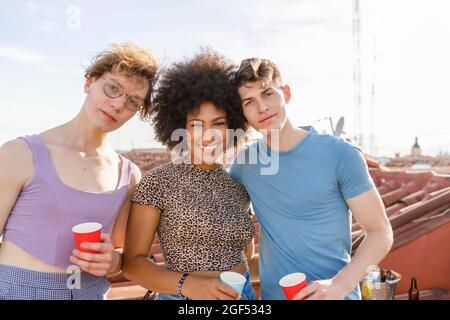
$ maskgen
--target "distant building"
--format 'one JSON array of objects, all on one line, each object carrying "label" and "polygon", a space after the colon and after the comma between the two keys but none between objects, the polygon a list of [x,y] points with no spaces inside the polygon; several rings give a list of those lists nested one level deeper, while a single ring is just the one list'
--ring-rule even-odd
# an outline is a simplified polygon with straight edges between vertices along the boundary
[{"label": "distant building", "polygon": [[420,171],[427,171],[432,170],[437,173],[448,174],[450,173],[450,156],[446,155],[442,155],[442,151],[439,156],[434,157],[430,156],[422,155],[422,151],[420,146],[418,142],[418,137],[415,137],[415,142],[411,149],[411,154],[403,157],[401,157],[399,153],[396,153],[394,158],[387,162],[386,167],[401,168],[405,170]]},{"label": "distant building", "polygon": [[411,150],[411,156],[421,156],[421,149],[418,143],[418,137],[416,136],[414,145],[413,146]]},{"label": "distant building", "polygon": [[160,165],[170,162],[171,157],[170,156],[170,152],[166,149],[134,149],[126,153],[123,153],[122,155],[137,165],[140,169],[142,173],[144,173]]}]

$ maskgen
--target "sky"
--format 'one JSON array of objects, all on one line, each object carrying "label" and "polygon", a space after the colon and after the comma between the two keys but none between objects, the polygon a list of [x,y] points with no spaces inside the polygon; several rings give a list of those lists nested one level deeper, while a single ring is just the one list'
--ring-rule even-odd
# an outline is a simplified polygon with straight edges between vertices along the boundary
[{"label": "sky", "polygon": [[[285,83],[290,85],[293,97],[287,107],[288,116],[295,125],[314,125],[319,132],[331,132],[329,117],[335,125],[340,117],[345,117],[344,133],[349,139],[355,136],[355,107],[353,74],[355,54],[353,32],[353,0],[238,0],[216,1],[211,0],[119,1],[64,1],[0,1],[0,144],[23,135],[37,133],[72,119],[78,112],[83,102],[84,70],[94,56],[113,42],[131,42],[154,51],[163,63],[168,64],[193,55],[202,47],[210,46],[239,64],[242,59],[257,56],[271,59],[279,66]],[[423,154],[432,155],[450,151],[450,40],[449,0],[360,0],[361,31],[360,35],[362,88],[361,126],[364,139],[360,143],[365,152],[377,157],[409,154],[417,135]],[[151,124],[140,121],[137,117],[109,136],[116,150],[162,146],[154,139]]]}]

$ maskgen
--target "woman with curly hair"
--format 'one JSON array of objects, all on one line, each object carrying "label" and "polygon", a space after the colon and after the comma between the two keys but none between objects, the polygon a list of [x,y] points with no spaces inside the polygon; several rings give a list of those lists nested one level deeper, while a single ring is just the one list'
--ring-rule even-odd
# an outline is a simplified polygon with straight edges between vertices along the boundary
[{"label": "woman with curly hair", "polygon": [[[253,258],[255,229],[252,221],[249,196],[244,188],[230,177],[218,160],[226,149],[237,144],[237,139],[231,138],[228,133],[234,130],[246,130],[246,123],[242,114],[238,93],[233,81],[235,66],[222,56],[210,50],[204,50],[193,58],[173,65],[163,75],[155,96],[150,114],[153,118],[157,138],[172,150],[183,145],[187,151],[182,161],[174,161],[156,168],[146,173],[137,187],[132,200],[124,251],[124,275],[149,290],[159,292],[159,300],[204,299],[254,299],[255,295],[250,282],[248,263]],[[222,271],[233,271],[244,275],[247,280],[241,295],[221,282],[219,276]],[[148,259],[148,255],[157,232],[165,262],[165,266],[160,266]],[[182,130],[184,134],[180,140],[175,132]]]}]

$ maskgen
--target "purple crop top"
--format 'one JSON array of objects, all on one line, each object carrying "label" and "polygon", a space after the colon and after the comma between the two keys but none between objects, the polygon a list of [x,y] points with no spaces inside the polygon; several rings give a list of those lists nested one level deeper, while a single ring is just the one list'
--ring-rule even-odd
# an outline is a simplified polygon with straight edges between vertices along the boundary
[{"label": "purple crop top", "polygon": [[21,191],[6,223],[3,240],[12,242],[36,258],[49,264],[62,268],[66,268],[72,264],[69,259],[75,244],[71,230],[74,225],[85,222],[100,222],[103,226],[102,233],[111,233],[116,218],[127,197],[131,171],[130,161],[120,156],[122,165],[119,183],[117,189],[111,192],[103,193],[87,192],[75,189],[63,183],[59,178],[53,166],[50,155],[46,146],[38,135],[34,135],[21,138],[25,140],[32,152],[34,164],[34,175],[26,184]]}]

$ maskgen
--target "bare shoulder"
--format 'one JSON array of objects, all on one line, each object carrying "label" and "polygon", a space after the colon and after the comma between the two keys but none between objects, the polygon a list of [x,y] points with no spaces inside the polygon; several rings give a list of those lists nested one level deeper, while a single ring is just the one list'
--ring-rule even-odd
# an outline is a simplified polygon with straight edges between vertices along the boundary
[{"label": "bare shoulder", "polygon": [[16,139],[7,142],[0,146],[0,166],[2,169],[3,174],[9,177],[13,177],[13,182],[24,183],[30,179],[33,174],[34,167],[33,162],[33,157],[28,145],[23,139]]},{"label": "bare shoulder", "polygon": [[142,176],[141,170],[140,169],[136,164],[130,161],[131,165],[131,173],[130,186],[133,187],[138,184]]}]

